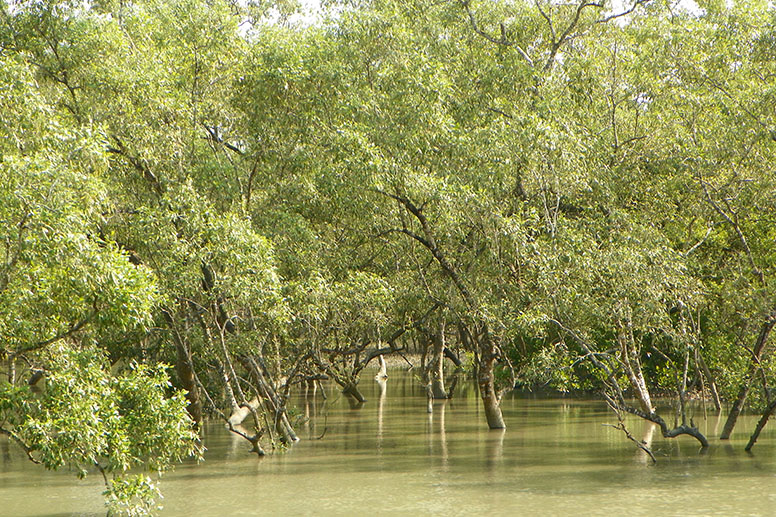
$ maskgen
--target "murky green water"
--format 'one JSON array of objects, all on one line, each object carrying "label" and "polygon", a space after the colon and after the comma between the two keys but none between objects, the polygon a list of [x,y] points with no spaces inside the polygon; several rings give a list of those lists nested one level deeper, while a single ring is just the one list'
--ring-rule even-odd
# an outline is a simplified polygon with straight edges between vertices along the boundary
[{"label": "murky green water", "polygon": [[[163,478],[164,516],[285,515],[743,515],[776,515],[776,427],[766,430],[751,456],[742,450],[756,419],[743,417],[732,440],[724,444],[715,438],[724,422],[710,411],[704,421],[701,409],[694,418],[712,440],[710,451],[700,456],[694,439],[663,440],[655,433],[653,447],[660,462],[654,466],[618,431],[602,425],[616,420],[601,401],[511,397],[503,402],[508,431],[487,431],[473,389],[461,390],[452,401],[435,403],[433,415],[426,414],[426,399],[409,374],[394,372],[382,397],[377,383],[367,378],[361,382],[369,402],[357,411],[333,391],[325,406],[321,399],[298,403],[299,413],[318,416],[298,429],[303,440],[288,452],[260,459],[248,454],[245,442],[233,437],[216,423],[207,427],[205,440],[208,450],[204,463],[183,465]],[[103,515],[100,481],[96,475],[79,482],[72,473],[49,473],[28,462],[14,446],[0,440],[0,516]],[[650,425],[637,420],[627,421],[634,436],[649,437]]]}]

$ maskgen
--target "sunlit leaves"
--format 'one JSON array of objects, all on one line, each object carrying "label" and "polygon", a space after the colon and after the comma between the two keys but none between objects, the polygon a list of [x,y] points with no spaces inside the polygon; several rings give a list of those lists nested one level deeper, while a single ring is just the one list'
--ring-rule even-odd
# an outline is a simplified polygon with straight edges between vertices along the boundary
[{"label": "sunlit leaves", "polygon": [[6,383],[1,384],[0,423],[12,425],[10,431],[30,452],[35,459],[50,469],[71,468],[83,476],[97,468],[112,476],[108,488],[108,504],[115,510],[134,511],[151,506],[159,494],[146,475],[123,477],[130,468],[141,467],[155,473],[161,473],[183,459],[199,453],[196,434],[185,410],[186,402],[182,394],[168,395],[170,384],[164,366],[153,368],[133,363],[113,375],[102,351],[94,347],[77,348],[66,346],[57,346],[50,349],[44,391],[39,395],[33,394],[29,388],[14,388]]}]

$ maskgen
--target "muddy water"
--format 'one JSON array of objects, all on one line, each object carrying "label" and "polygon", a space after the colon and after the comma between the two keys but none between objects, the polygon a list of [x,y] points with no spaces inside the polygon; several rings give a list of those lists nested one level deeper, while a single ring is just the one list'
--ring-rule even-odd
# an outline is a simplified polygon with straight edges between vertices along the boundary
[{"label": "muddy water", "polygon": [[[617,422],[601,401],[529,397],[517,394],[506,399],[503,405],[508,431],[487,431],[473,388],[463,387],[452,401],[434,403],[434,414],[427,414],[425,397],[410,374],[393,372],[383,392],[371,378],[361,381],[368,403],[356,410],[332,390],[326,403],[319,398],[295,401],[299,419],[310,417],[308,423],[298,425],[302,441],[287,452],[260,459],[248,454],[245,442],[231,436],[217,424],[207,426],[205,440],[208,449],[205,462],[185,464],[163,478],[161,486],[165,495],[163,516],[302,515],[776,515],[776,426],[766,430],[751,456],[742,450],[756,419],[744,416],[729,444],[716,439],[724,421],[712,411],[696,410],[695,421],[709,436],[714,436],[710,450],[701,455],[694,439],[663,440],[648,424],[634,419],[627,422],[634,436],[650,439],[659,461],[654,467],[619,431],[602,424]],[[93,475],[81,482],[71,473],[48,473],[29,463],[13,445],[0,440],[0,516],[103,515],[100,480]]]}]

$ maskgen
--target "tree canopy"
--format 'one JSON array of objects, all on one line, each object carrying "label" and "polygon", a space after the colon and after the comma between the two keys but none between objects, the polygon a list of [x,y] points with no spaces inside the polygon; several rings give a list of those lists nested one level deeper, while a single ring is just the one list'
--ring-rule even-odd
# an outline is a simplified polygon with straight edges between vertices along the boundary
[{"label": "tree canopy", "polygon": [[[152,478],[126,474],[137,465],[159,472],[197,451],[195,430],[205,415],[217,416],[258,453],[297,441],[287,401],[295,388],[329,378],[360,403],[359,376],[372,359],[422,350],[426,369],[448,357],[468,357],[490,428],[506,427],[498,402],[505,390],[539,383],[561,390],[602,389],[611,407],[656,422],[667,438],[687,433],[705,444],[684,404],[692,387],[733,403],[725,438],[745,404],[763,412],[763,426],[775,409],[769,333],[776,322],[774,297],[776,178],[771,167],[776,146],[776,17],[766,1],[700,2],[695,7],[645,0],[630,4],[578,1],[391,0],[323,2],[315,19],[297,17],[293,2],[47,0],[5,2],[0,15],[0,354],[9,372],[0,379],[0,430],[46,467],[74,466],[84,473],[95,466],[106,475],[108,502],[116,512],[153,512],[155,488]],[[653,404],[653,393],[676,392],[682,423],[669,429]]]}]

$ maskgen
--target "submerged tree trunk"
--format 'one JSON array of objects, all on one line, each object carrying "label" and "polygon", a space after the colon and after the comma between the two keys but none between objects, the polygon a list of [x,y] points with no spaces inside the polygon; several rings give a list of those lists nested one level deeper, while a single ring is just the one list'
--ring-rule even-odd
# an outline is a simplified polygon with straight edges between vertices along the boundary
[{"label": "submerged tree trunk", "polygon": [[506,429],[500,406],[500,401],[495,388],[495,378],[494,367],[495,359],[492,353],[482,353],[479,364],[478,381],[479,389],[488,426],[491,429]]},{"label": "submerged tree trunk", "polygon": [[431,376],[431,391],[434,399],[444,399],[448,398],[448,394],[445,388],[444,373],[445,327],[444,320],[440,324],[438,332],[433,335],[433,352],[430,364]]},{"label": "submerged tree trunk", "polygon": [[760,433],[774,413],[776,412],[776,401],[772,401],[769,405],[764,412],[759,421],[745,449],[748,453],[749,452],[759,437]]},{"label": "submerged tree trunk", "polygon": [[378,372],[375,378],[379,381],[384,381],[388,378],[387,369],[387,365],[383,355],[379,355],[378,358],[380,365]]},{"label": "submerged tree trunk", "polygon": [[252,414],[252,412],[258,409],[260,404],[258,399],[254,398],[246,404],[240,406],[234,409],[228,419],[228,423],[233,426],[237,426],[242,424],[248,416]]},{"label": "submerged tree trunk", "polygon": [[617,337],[620,345],[620,357],[625,370],[626,375],[638,399],[642,411],[648,414],[654,412],[650,394],[643,375],[638,348],[635,343],[630,327],[628,327],[627,332],[623,332]]},{"label": "submerged tree trunk", "polygon": [[285,444],[289,444],[299,441],[299,439],[290,423],[288,419],[285,401],[277,393],[274,386],[268,382],[265,376],[265,372],[269,375],[261,356],[247,356],[243,358],[243,363],[248,366],[252,374],[254,380],[261,393],[267,413],[273,416],[275,429],[280,435],[282,440]]},{"label": "submerged tree trunk", "polygon": [[736,424],[739,415],[745,403],[752,385],[755,374],[760,367],[759,364],[765,348],[770,333],[776,323],[776,311],[774,311],[768,317],[762,326],[753,350],[750,364],[736,400],[734,402],[719,439],[725,440],[729,438]]},{"label": "submerged tree trunk", "polygon": [[351,397],[356,403],[362,404],[366,402],[366,400],[363,395],[359,390],[356,384],[349,384],[344,386],[342,392],[349,397]]},{"label": "submerged tree trunk", "polygon": [[696,349],[696,361],[700,367],[702,374],[706,379],[709,385],[710,390],[713,402],[717,411],[721,411],[721,403],[716,384],[714,376],[707,365],[702,355],[698,349]]}]

